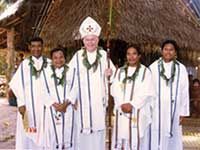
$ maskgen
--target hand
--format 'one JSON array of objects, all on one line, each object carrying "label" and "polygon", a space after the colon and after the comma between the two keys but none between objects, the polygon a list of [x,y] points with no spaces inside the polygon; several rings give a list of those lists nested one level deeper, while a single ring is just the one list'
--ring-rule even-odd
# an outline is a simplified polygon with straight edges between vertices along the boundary
[{"label": "hand", "polygon": [[54,103],[53,106],[54,107],[56,111],[61,112],[66,112],[67,106],[71,104],[70,103],[69,101],[64,101],[62,104],[58,103]]},{"label": "hand", "polygon": [[78,105],[78,101],[76,100],[75,104],[72,104],[72,105],[75,111],[76,109],[77,111]]},{"label": "hand", "polygon": [[125,113],[131,113],[132,111],[133,106],[129,103],[126,103],[121,105],[121,110]]},{"label": "hand", "polygon": [[184,118],[183,116],[180,116],[179,123],[179,125],[182,125]]},{"label": "hand", "polygon": [[107,68],[105,71],[105,73],[106,77],[107,77],[111,76],[113,72],[111,68]]},{"label": "hand", "polygon": [[24,115],[26,110],[26,106],[24,104],[22,107],[21,105],[18,109],[18,110],[22,116],[23,119],[24,117]]}]

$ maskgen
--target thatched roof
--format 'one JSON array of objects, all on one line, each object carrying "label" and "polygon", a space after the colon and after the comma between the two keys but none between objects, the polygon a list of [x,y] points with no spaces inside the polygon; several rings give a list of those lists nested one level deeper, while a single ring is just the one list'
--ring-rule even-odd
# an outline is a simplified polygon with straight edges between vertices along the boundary
[{"label": "thatched roof", "polygon": [[[183,51],[180,52],[180,58],[195,62],[200,55],[200,23],[196,16],[191,11],[184,2],[189,0],[113,0],[112,30],[111,38],[118,41],[141,44],[143,51],[147,54],[159,50],[159,46],[162,41],[167,38],[174,38]],[[16,14],[0,22],[0,27],[5,28],[0,30],[0,41],[1,39],[0,47],[6,47],[6,30],[14,27],[16,34],[16,49],[26,49],[27,41],[33,36],[40,35],[44,39],[47,49],[61,45],[65,47],[72,47],[79,48],[81,44],[79,37],[78,29],[83,19],[90,15],[93,18],[98,21],[102,28],[101,38],[105,39],[108,32],[109,9],[110,7],[109,3],[111,0],[36,0],[32,0],[28,1],[25,1],[24,4]],[[114,44],[114,48],[118,51],[121,47]]]},{"label": "thatched roof", "polygon": [[[159,44],[162,40],[167,38],[171,38],[175,39],[178,43],[180,47],[190,49],[196,50],[200,50],[200,27],[197,21],[191,13],[184,4],[182,0],[142,0],[124,0],[116,1],[118,0],[113,0],[113,15],[112,38],[119,39],[129,42],[133,43],[148,44]],[[66,46],[75,40],[75,38],[78,33],[78,29],[82,20],[88,15],[93,17],[99,22],[103,29],[102,38],[106,38],[107,24],[108,20],[109,8],[109,0],[76,0],[72,1],[58,0],[54,0],[53,6],[41,31],[41,35],[45,40],[48,47],[54,47],[59,44]]]},{"label": "thatched roof", "polygon": [[[48,9],[49,3],[51,3],[52,0],[28,0],[24,0],[22,4],[24,4],[21,6],[20,4],[20,6],[16,13],[2,20],[0,20],[0,48],[6,48],[7,46],[7,31],[11,29],[12,28],[14,28],[15,32],[15,48],[18,49],[23,50],[27,50],[27,43],[30,38],[35,35],[36,29],[37,28],[39,28],[39,24],[41,19],[42,21]],[[13,0],[12,2],[16,1],[17,0]],[[1,11],[3,11],[2,8]]]}]

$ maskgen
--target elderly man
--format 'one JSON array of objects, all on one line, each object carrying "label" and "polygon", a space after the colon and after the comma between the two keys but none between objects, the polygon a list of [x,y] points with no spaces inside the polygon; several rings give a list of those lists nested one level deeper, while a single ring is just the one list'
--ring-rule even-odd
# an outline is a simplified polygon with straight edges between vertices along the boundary
[{"label": "elderly man", "polygon": [[105,150],[105,116],[107,101],[107,89],[106,84],[107,86],[106,80],[108,76],[112,75],[112,70],[114,70],[114,65],[110,62],[112,69],[108,69],[108,65],[107,61],[106,52],[100,47],[98,47],[99,37],[101,30],[101,28],[97,22],[90,17],[87,17],[82,23],[79,30],[82,38],[84,45],[80,50],[76,52],[69,64],[69,67],[75,68],[76,72],[78,94],[77,98],[78,102],[78,120],[79,134],[78,136],[79,140],[79,144],[78,146],[80,150]]},{"label": "elderly man", "polygon": [[45,93],[43,92],[46,87],[44,82],[46,77],[44,72],[44,68],[46,68],[50,61],[46,57],[42,56],[43,45],[43,41],[40,37],[36,37],[30,40],[30,44],[31,56],[25,59],[20,65],[18,69],[12,79],[9,85],[12,90],[16,96],[18,105],[19,112],[17,120],[16,141],[16,149],[42,149],[46,145],[44,135],[45,130],[44,129],[45,125],[44,124],[45,114],[44,116],[45,111],[44,102]]}]

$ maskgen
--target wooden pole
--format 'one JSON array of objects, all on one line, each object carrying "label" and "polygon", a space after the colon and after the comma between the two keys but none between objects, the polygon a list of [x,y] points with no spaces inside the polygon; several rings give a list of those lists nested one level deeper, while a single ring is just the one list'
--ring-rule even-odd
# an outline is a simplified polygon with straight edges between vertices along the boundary
[{"label": "wooden pole", "polygon": [[14,48],[14,43],[15,29],[13,28],[9,29],[11,30],[7,30],[7,51],[8,49],[7,58],[7,62],[8,66],[7,70],[8,68],[6,75],[7,73],[7,77],[9,81],[10,80],[14,69],[14,60],[15,56],[14,58],[15,53]]},{"label": "wooden pole", "polygon": [[[110,92],[110,77],[108,77],[108,116],[109,114],[108,119],[108,134],[109,146],[109,150],[111,150],[111,146],[112,134],[112,108],[111,110],[112,106],[111,107],[112,103],[112,100]],[[109,19],[107,31],[107,41],[106,45],[107,49],[107,54],[108,68],[110,68],[110,37],[111,33],[112,19],[112,14],[113,4],[113,0],[108,1],[110,2],[109,5]]]}]

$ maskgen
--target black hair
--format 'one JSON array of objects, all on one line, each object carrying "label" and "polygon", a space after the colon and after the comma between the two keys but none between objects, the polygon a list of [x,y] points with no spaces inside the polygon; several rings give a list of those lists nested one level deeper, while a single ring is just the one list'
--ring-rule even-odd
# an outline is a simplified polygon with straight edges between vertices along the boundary
[{"label": "black hair", "polygon": [[130,44],[128,45],[127,45],[126,49],[126,53],[127,55],[127,51],[130,47],[131,48],[137,49],[136,50],[139,56],[140,55],[142,54],[141,49],[139,44]]},{"label": "black hair", "polygon": [[43,43],[43,39],[39,37],[33,37],[29,42],[30,45],[32,41],[33,42],[41,42],[42,45]]},{"label": "black hair", "polygon": [[57,48],[52,49],[50,52],[51,59],[53,57],[53,53],[60,51],[63,53],[63,54],[66,61],[66,54],[65,49],[61,47],[57,47]]},{"label": "black hair", "polygon": [[167,39],[162,43],[161,47],[162,51],[163,49],[166,44],[172,44],[174,46],[175,50],[175,51],[179,51],[179,48],[175,40],[171,39]]},{"label": "black hair", "polygon": [[193,81],[193,84],[197,82],[199,85],[200,83],[199,79],[195,78]]}]

